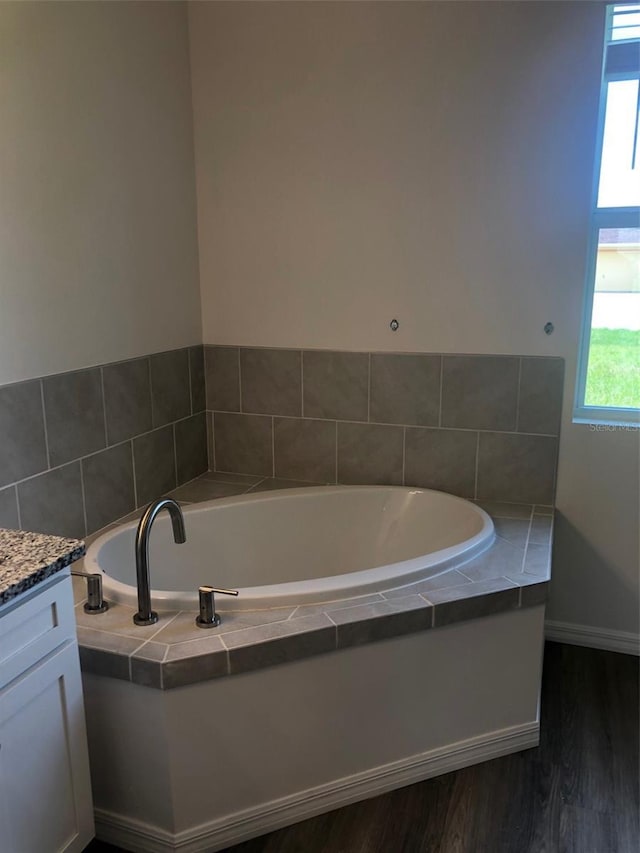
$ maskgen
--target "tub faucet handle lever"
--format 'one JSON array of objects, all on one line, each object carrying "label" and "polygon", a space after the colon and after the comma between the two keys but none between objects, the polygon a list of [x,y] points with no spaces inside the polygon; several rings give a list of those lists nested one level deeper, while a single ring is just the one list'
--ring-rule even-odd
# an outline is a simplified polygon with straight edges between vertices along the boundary
[{"label": "tub faucet handle lever", "polygon": [[199,614],[195,620],[197,626],[203,628],[210,628],[219,626],[221,622],[221,617],[215,610],[215,593],[238,596],[238,591],[225,589],[216,588],[206,585],[199,587]]},{"label": "tub faucet handle lever", "polygon": [[74,576],[86,578],[87,584],[87,600],[84,605],[84,611],[90,614],[98,614],[103,613],[108,609],[109,605],[103,598],[102,585],[102,577],[100,573],[89,573],[77,570],[73,570],[69,573]]}]

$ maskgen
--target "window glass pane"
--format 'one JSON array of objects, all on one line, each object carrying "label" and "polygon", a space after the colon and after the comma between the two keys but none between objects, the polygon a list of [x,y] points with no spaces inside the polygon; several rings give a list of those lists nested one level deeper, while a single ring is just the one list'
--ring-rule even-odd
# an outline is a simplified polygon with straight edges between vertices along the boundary
[{"label": "window glass pane", "polygon": [[616,41],[640,37],[640,5],[622,5],[614,7],[612,23],[611,40]]},{"label": "window glass pane", "polygon": [[594,295],[585,400],[586,406],[640,408],[640,228],[611,229],[599,230]]},{"label": "window glass pane", "polygon": [[638,130],[638,99],[639,81],[635,79],[610,82],[607,86],[607,95],[602,154],[598,198],[598,207],[623,207],[640,205],[640,134]]}]

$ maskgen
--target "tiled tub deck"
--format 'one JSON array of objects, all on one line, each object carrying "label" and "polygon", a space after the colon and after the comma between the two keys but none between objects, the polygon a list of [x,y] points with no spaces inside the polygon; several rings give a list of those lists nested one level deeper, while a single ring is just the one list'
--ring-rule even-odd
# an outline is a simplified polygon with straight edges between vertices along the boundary
[{"label": "tiled tub deck", "polygon": [[[549,579],[553,510],[546,506],[516,504],[482,503],[494,520],[497,536],[491,548],[482,555],[430,579],[375,594],[314,605],[225,613],[222,601],[218,602],[223,624],[205,631],[195,626],[196,611],[160,611],[158,624],[142,627],[133,625],[134,608],[113,603],[105,614],[87,615],[82,608],[85,591],[83,579],[74,578],[78,635],[83,670],[164,690],[227,675],[231,675],[356,645],[438,627],[496,613],[538,605],[545,601]],[[208,473],[172,493],[185,504],[219,497],[306,484],[233,474]]]}]

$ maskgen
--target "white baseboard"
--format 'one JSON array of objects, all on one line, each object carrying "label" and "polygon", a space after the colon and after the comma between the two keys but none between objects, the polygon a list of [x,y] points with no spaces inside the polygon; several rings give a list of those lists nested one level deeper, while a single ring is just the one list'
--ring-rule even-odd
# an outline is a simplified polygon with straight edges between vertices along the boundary
[{"label": "white baseboard", "polygon": [[640,655],[640,635],[632,633],[555,621],[545,621],[545,636],[547,640],[634,655]]},{"label": "white baseboard", "polygon": [[165,830],[106,810],[95,809],[97,837],[104,841],[138,853],[204,853],[221,849],[349,804],[436,776],[515,752],[537,746],[539,742],[539,722],[535,721],[482,735],[381,766],[328,784],[304,791],[173,834]]}]

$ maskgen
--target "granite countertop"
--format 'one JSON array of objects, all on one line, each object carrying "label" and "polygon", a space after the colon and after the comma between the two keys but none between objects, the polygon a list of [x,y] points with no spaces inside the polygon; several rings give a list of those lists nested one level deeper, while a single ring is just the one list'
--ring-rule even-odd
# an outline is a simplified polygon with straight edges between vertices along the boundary
[{"label": "granite countertop", "polygon": [[113,603],[105,614],[91,615],[82,611],[87,589],[80,579],[74,579],[79,646],[83,671],[126,680],[148,687],[168,689],[218,677],[231,675],[352,646],[512,610],[540,605],[546,601],[550,573],[553,508],[511,504],[481,503],[495,521],[496,541],[487,551],[430,579],[358,598],[265,610],[224,612],[223,601],[216,602],[223,621],[220,627],[204,631],[194,625],[196,611],[160,611],[158,624],[138,628],[132,621],[134,608]]},{"label": "granite countertop", "polygon": [[83,556],[85,552],[85,547],[82,541],[45,534],[0,528],[0,605],[7,602],[58,572]]}]

